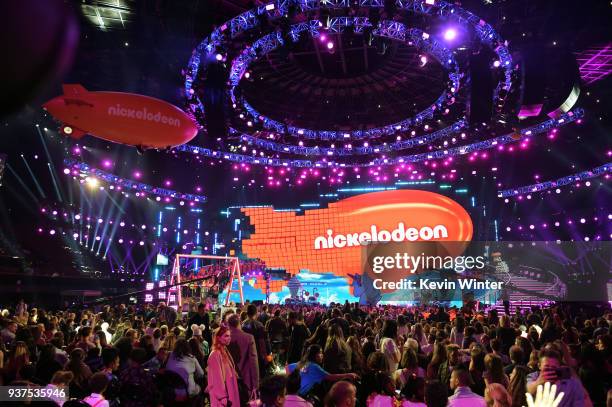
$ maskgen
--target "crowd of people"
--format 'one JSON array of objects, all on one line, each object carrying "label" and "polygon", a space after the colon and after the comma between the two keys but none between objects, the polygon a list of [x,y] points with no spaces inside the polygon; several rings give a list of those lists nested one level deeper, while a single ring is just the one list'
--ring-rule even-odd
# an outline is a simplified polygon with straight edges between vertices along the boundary
[{"label": "crowd of people", "polygon": [[29,307],[24,301],[2,311],[0,318],[0,384],[64,390],[69,397],[51,397],[41,402],[51,406],[170,406],[174,405],[224,407],[254,406],[295,407],[380,407],[395,406],[410,407],[475,406],[516,407],[527,406],[531,395],[536,396],[545,384],[545,392],[558,393],[560,407],[612,406],[612,314],[608,308],[581,309],[574,304],[555,305],[547,308],[516,309],[499,316],[496,310],[477,312],[470,308],[385,306],[367,307],[356,304],[308,305],[246,305],[213,309],[206,304],[195,305],[182,314],[165,304],[137,306],[121,304],[82,309],[50,310]]}]

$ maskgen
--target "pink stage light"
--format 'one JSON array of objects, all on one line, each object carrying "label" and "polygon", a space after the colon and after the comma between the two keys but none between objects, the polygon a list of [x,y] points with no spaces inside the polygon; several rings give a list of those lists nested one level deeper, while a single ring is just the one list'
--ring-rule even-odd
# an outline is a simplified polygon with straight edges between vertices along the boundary
[{"label": "pink stage light", "polygon": [[608,44],[604,46],[595,47],[582,51],[576,54],[576,59],[579,64],[579,68],[582,79],[586,85],[587,85],[602,79],[612,73],[612,44]]},{"label": "pink stage light", "polygon": [[453,28],[448,28],[444,33],[444,38],[446,41],[450,41],[454,40],[457,36],[457,31]]}]

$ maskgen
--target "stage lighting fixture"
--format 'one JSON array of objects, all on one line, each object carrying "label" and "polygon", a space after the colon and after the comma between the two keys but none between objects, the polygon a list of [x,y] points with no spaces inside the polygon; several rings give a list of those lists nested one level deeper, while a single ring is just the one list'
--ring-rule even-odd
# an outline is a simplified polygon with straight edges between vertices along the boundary
[{"label": "stage lighting fixture", "polygon": [[448,28],[444,33],[444,39],[447,41],[453,41],[457,36],[457,31],[453,28]]},{"label": "stage lighting fixture", "polygon": [[327,47],[330,51],[331,50],[334,48],[334,43],[330,41],[330,42],[327,43]]},{"label": "stage lighting fixture", "polygon": [[216,54],[215,57],[217,61],[222,61],[223,59],[223,55],[221,54]]},{"label": "stage lighting fixture", "polygon": [[501,64],[502,63],[498,60],[496,60],[493,62],[493,66],[496,68],[500,66]]},{"label": "stage lighting fixture", "polygon": [[89,186],[93,188],[97,187],[99,183],[99,182],[96,178],[90,177],[86,177],[86,181]]},{"label": "stage lighting fixture", "polygon": [[423,67],[427,64],[428,60],[426,56],[425,55],[421,55],[420,57],[421,67]]},{"label": "stage lighting fixture", "polygon": [[67,168],[63,170],[64,174],[66,174],[66,175],[70,174],[70,169]]}]

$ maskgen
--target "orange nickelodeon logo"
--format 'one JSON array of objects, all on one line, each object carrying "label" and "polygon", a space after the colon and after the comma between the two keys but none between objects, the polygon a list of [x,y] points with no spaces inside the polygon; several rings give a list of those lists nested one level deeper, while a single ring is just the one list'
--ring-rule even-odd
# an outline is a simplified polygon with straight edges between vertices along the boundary
[{"label": "orange nickelodeon logo", "polygon": [[255,232],[243,242],[242,251],[247,257],[261,259],[269,267],[285,268],[292,276],[304,269],[314,273],[332,273],[338,276],[347,276],[362,273],[362,249],[370,244],[381,242],[405,242],[420,241],[469,242],[473,234],[473,225],[470,217],[463,207],[449,198],[432,192],[417,190],[392,190],[365,194],[352,197],[329,204],[328,208],[309,210],[299,216],[294,212],[276,212],[270,207],[241,209],[255,228]]}]

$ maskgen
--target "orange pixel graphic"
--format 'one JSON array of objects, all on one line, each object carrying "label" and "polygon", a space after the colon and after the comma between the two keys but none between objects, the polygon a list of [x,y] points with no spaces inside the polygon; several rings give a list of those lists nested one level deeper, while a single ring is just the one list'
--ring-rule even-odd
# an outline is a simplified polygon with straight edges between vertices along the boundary
[{"label": "orange pixel graphic", "polygon": [[[292,212],[276,212],[270,207],[241,209],[255,228],[255,232],[243,242],[242,250],[247,257],[259,259],[265,262],[267,267],[283,268],[293,276],[304,270],[315,273],[332,273],[338,276],[345,276],[362,273],[362,251],[364,246],[357,244],[351,246],[347,243],[354,234],[369,233],[372,237],[384,230],[391,232],[398,228],[398,224],[403,223],[407,236],[409,228],[416,241],[430,240],[455,242],[472,240],[473,226],[469,215],[461,205],[447,197],[432,192],[417,190],[392,190],[365,194],[352,197],[329,204],[328,208],[308,210],[302,216]],[[435,238],[430,232],[436,225],[444,227],[446,234],[438,233]],[[344,239],[336,237],[344,234]],[[318,249],[314,242],[319,242]]]}]

